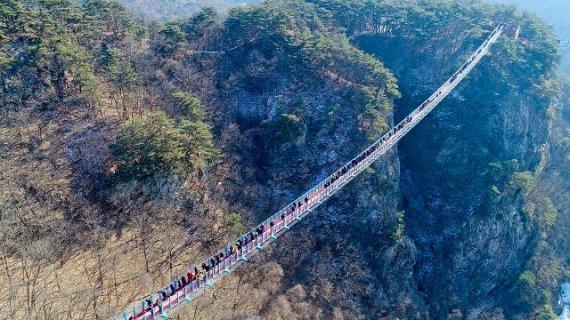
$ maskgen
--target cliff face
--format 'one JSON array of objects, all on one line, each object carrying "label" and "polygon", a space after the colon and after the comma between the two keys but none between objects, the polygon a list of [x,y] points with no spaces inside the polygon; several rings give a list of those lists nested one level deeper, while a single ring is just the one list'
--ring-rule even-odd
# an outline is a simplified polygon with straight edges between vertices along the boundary
[{"label": "cliff face", "polygon": [[[233,305],[229,314],[245,316],[288,317],[298,307],[313,315],[373,318],[463,318],[524,315],[508,306],[510,291],[534,254],[539,238],[539,225],[524,213],[527,190],[515,179],[535,170],[541,161],[541,147],[549,136],[546,112],[551,100],[545,94],[556,58],[550,37],[533,46],[525,45],[545,28],[531,17],[487,7],[475,7],[465,14],[466,4],[449,5],[438,3],[428,8],[439,16],[421,13],[415,5],[376,4],[350,7],[340,2],[309,1],[313,4],[294,2],[284,5],[270,3],[256,9],[237,11],[225,25],[256,38],[221,58],[217,81],[221,92],[212,99],[225,101],[221,127],[232,127],[238,139],[228,144],[240,155],[238,165],[243,171],[237,178],[254,191],[240,194],[240,200],[252,206],[253,220],[258,220],[293,198],[360,150],[376,133],[369,124],[393,124],[389,99],[384,101],[386,82],[371,82],[360,72],[368,60],[347,58],[358,54],[343,38],[349,36],[354,46],[372,54],[385,63],[398,79],[403,98],[396,100],[395,118],[401,118],[438,87],[485,37],[485,31],[476,26],[516,16],[527,32],[518,43],[507,34],[465,83],[404,141],[399,152],[390,154],[366,176],[358,179],[292,232],[251,267],[259,279],[276,272],[275,288],[244,274],[246,291],[256,292],[256,301],[216,291],[214,305]],[[394,21],[369,15],[369,11],[397,15],[406,10],[414,20]],[[406,236],[398,236],[398,208],[405,211]],[[285,141],[281,127],[284,115],[291,115],[285,125],[294,132]],[[287,33],[264,30],[259,25],[286,26]],[[228,313],[212,314],[203,309],[201,317],[224,318]],[[340,30],[341,34],[323,36],[318,33],[331,28]],[[375,106],[377,113],[365,122],[361,118],[372,114],[364,105]],[[264,271],[268,258],[280,266]],[[291,19],[283,18],[284,11],[295,16]],[[356,69],[338,67],[357,63]],[[330,301],[340,301],[333,309]],[[521,60],[535,62],[520,65]],[[321,286],[326,293],[319,296]]]},{"label": "cliff face", "polygon": [[[405,139],[398,154],[402,167],[400,181],[407,234],[415,245],[404,239],[401,246],[387,247],[373,243],[377,235],[374,230],[385,233],[381,216],[363,212],[359,208],[372,206],[371,200],[383,193],[386,200],[386,188],[380,184],[364,190],[369,178],[361,178],[318,213],[307,229],[317,242],[331,243],[337,241],[337,234],[325,228],[330,223],[338,230],[345,247],[355,246],[361,255],[353,257],[368,276],[371,291],[360,296],[359,314],[366,317],[388,317],[477,318],[495,316],[525,316],[529,310],[517,311],[516,302],[512,302],[513,288],[535,253],[539,240],[539,223],[523,211],[528,201],[526,187],[516,184],[517,177],[531,174],[541,164],[542,146],[547,142],[548,132],[547,108],[552,104],[548,94],[556,58],[550,35],[540,44],[529,45],[546,28],[533,18],[517,13],[479,7],[466,14],[460,10],[464,4],[446,5],[437,3],[430,8],[441,15],[437,25],[429,17],[394,24],[388,19],[377,25],[368,13],[375,8],[348,8],[339,3],[334,3],[332,24],[339,24],[352,39],[354,45],[375,56],[392,70],[398,79],[403,96],[396,104],[396,118],[401,118],[439,86],[484,36],[483,30],[473,27],[472,18],[481,23],[515,18],[525,31],[519,41],[515,41],[509,31],[492,53],[451,98],[447,99],[429,119]],[[299,282],[298,275],[317,269],[328,270],[319,276],[336,284],[335,291],[351,292],[355,286],[354,280],[344,283],[334,277],[335,271],[321,268],[320,254],[310,249],[320,249],[319,244],[316,248],[306,247],[313,257],[291,271]],[[406,9],[415,13],[416,7],[378,5],[377,10],[394,13]],[[341,259],[338,265],[341,269],[355,262]],[[372,232],[361,232],[358,227],[363,222]],[[390,254],[402,254],[397,261],[389,259]],[[422,33],[417,33],[414,24],[423,25]],[[293,260],[283,260],[285,266],[295,265]],[[347,211],[351,212],[349,224],[345,224]],[[319,156],[306,162],[320,163]],[[340,146],[347,139],[340,139],[335,145]],[[390,199],[391,209],[397,199]],[[285,244],[295,246],[293,239]],[[329,6],[315,0],[316,5]],[[366,270],[367,260],[372,268]],[[537,63],[519,63],[526,60]],[[402,305],[396,301],[409,301]],[[413,280],[410,270],[413,264]]]},{"label": "cliff face", "polygon": [[[568,182],[570,178],[569,164],[570,160],[570,89],[567,77],[562,82],[562,93],[559,100],[557,116],[553,122],[549,139],[549,161],[539,178],[539,184],[542,193],[551,197],[554,205],[558,211],[556,222],[546,236],[542,245],[543,256],[549,258],[554,266],[562,266],[562,270],[555,279],[550,279],[550,285],[554,287],[559,286],[561,282],[568,282],[570,275],[570,240],[568,236],[570,228],[570,215],[568,203],[570,186]],[[563,312],[563,302],[559,290],[554,290],[553,297],[558,312]],[[549,264],[539,260],[535,264],[543,264],[549,268]]]},{"label": "cliff face", "polygon": [[[513,189],[510,173],[498,173],[494,168],[498,163],[503,171],[506,163],[515,163],[515,167],[507,170],[534,172],[541,162],[543,146],[547,141],[549,129],[546,113],[556,95],[545,93],[553,81],[550,67],[529,70],[524,76],[510,68],[527,68],[530,64],[514,67],[510,57],[512,48],[525,45],[513,41],[508,32],[493,49],[492,53],[438,110],[404,140],[399,153],[402,166],[401,182],[408,233],[418,248],[418,259],[414,269],[419,291],[425,294],[432,318],[485,318],[499,314],[511,317],[518,315],[526,317],[525,311],[519,312],[516,306],[501,303],[514,293],[509,288],[515,285],[536,250],[539,239],[539,224],[523,212],[527,201],[523,191]],[[403,115],[425,98],[452,70],[466,52],[465,28],[470,28],[458,19],[455,24],[424,31],[432,35],[425,39],[407,42],[405,37],[412,37],[414,33],[405,30],[393,37],[382,35],[359,37],[355,42],[369,52],[378,56],[397,75],[404,99],[398,101],[397,113]],[[537,25],[535,21],[522,19],[516,21],[522,25],[522,43],[544,26]],[[529,58],[539,52],[535,47],[525,47],[521,54]]]},{"label": "cliff face", "polygon": [[[403,97],[396,101],[395,118],[401,118],[419,104],[451,74],[485,37],[485,32],[478,25],[515,18],[526,32],[518,42],[514,40],[510,29],[491,54],[438,110],[404,140],[398,153],[389,154],[370,176],[359,178],[282,241],[273,260],[283,267],[278,289],[252,305],[244,299],[233,308],[241,315],[292,316],[278,309],[293,310],[301,303],[318,314],[360,318],[454,318],[527,317],[532,308],[522,310],[512,296],[521,293],[513,289],[538,247],[540,223],[522,210],[528,205],[529,186],[518,184],[520,177],[532,177],[532,172],[541,167],[542,147],[548,136],[547,108],[552,104],[549,94],[556,57],[551,35],[540,41],[534,37],[546,28],[533,18],[514,12],[476,6],[466,13],[467,4],[421,3],[436,15],[430,16],[412,4],[402,5],[380,2],[375,5],[350,5],[339,2],[309,1],[326,11],[318,17],[329,28],[339,29],[352,40],[352,44],[384,62],[397,78]],[[324,112],[327,100],[343,101],[330,96],[330,92],[352,95],[363,83],[345,80],[352,74],[339,75],[324,68],[317,70],[321,78],[315,81],[300,70],[279,70],[280,78],[262,77],[252,88],[264,87],[263,91],[253,91],[238,85],[231,104],[242,119],[257,119],[241,132],[247,136],[259,129],[259,123],[270,122],[281,112],[301,112],[304,126],[296,143],[274,147],[263,137],[246,146],[257,146],[251,152],[263,166],[259,192],[267,196],[278,189],[271,202],[278,205],[260,212],[271,211],[309,186],[365,145],[352,143],[359,140],[357,115],[340,102],[341,120],[332,132],[319,130],[329,116]],[[291,53],[289,48],[265,48],[263,43],[255,43],[245,50],[248,58],[225,62],[246,69],[275,73],[276,69],[261,69],[269,60],[278,67],[284,57],[264,56],[258,51]],[[388,235],[397,223],[396,209],[405,210],[406,237],[395,240]],[[382,12],[396,16],[405,10],[414,21],[382,19]],[[313,292],[294,299],[291,290]],[[321,298],[318,293],[320,284],[329,290]],[[304,46],[306,39],[297,39],[294,45]],[[290,108],[295,103],[309,113]],[[285,162],[292,172],[282,170]],[[335,308],[331,308],[331,301],[339,301]],[[401,195],[394,183],[401,185]]]},{"label": "cliff face", "polygon": [[[551,73],[557,62],[556,42],[542,23],[531,16],[470,1],[399,1],[289,0],[234,10],[224,19],[207,9],[188,19],[144,27],[131,20],[126,12],[112,2],[87,2],[85,7],[54,0],[51,17],[19,4],[9,18],[24,25],[6,30],[11,50],[0,50],[4,99],[11,107],[1,124],[4,148],[12,150],[1,163],[13,194],[2,193],[3,226],[0,230],[8,287],[0,292],[10,298],[5,317],[107,318],[133,300],[141,299],[253,224],[264,219],[345,163],[420,103],[451,75],[488,34],[496,21],[517,21],[525,31],[517,42],[507,33],[463,84],[396,148],[278,241],[180,313],[182,319],[427,319],[534,318],[546,315],[553,298],[548,289],[554,287],[566,245],[547,238],[565,230],[553,225],[553,206],[537,182],[541,172],[567,173],[545,163],[549,107],[556,88]],[[211,132],[223,155],[211,168],[164,176],[148,174],[118,183],[112,182],[116,154],[108,150],[131,125],[142,125],[145,119],[159,119],[171,129],[167,136],[186,142],[186,131],[206,139]],[[67,20],[56,9],[89,18]],[[87,292],[70,305],[66,297],[77,292]],[[184,152],[167,154],[168,158],[184,159]],[[33,290],[39,282],[38,292],[56,292],[42,297]],[[77,35],[85,24],[97,27]],[[27,47],[23,39],[32,36],[34,45]],[[42,33],[43,25],[53,26],[50,34]],[[32,169],[43,162],[50,170]],[[13,308],[28,301],[28,310]],[[37,60],[26,61],[26,54],[37,55]],[[137,171],[138,159],[127,164]],[[175,99],[182,92],[188,104]],[[553,153],[561,162],[565,151]],[[18,167],[38,175],[20,174]]]},{"label": "cliff face", "polygon": [[[231,128],[229,150],[238,155],[236,179],[248,187],[239,193],[239,200],[250,208],[252,221],[259,221],[328,175],[359,152],[393,123],[392,109],[394,96],[398,95],[392,75],[379,63],[352,47],[342,35],[326,35],[316,6],[299,2],[282,4],[275,2],[259,8],[238,12],[225,23],[232,30],[243,30],[245,35],[260,34],[257,40],[230,52],[220,59],[217,78],[219,91],[212,100],[224,100],[227,109],[219,111],[221,131]],[[247,266],[248,274],[241,273],[245,280],[231,278],[229,287],[244,287],[235,291],[216,289],[208,302],[215,306],[222,306],[223,312],[213,313],[203,303],[198,306],[198,317],[216,319],[257,316],[272,319],[314,318],[413,318],[421,314],[421,300],[415,291],[412,266],[415,259],[415,248],[411,242],[398,233],[402,220],[397,216],[399,167],[398,155],[394,151],[291,231],[266,253]],[[264,31],[262,25],[286,24],[287,32]],[[192,315],[192,308],[182,311]]]}]

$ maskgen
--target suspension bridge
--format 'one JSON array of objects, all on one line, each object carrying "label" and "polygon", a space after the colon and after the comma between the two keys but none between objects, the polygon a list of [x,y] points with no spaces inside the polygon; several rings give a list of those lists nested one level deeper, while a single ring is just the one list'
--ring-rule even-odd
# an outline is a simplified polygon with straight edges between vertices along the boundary
[{"label": "suspension bridge", "polygon": [[487,53],[503,32],[503,25],[499,24],[468,59],[444,84],[403,120],[386,133],[382,137],[345,165],[292,202],[214,255],[205,260],[200,271],[197,267],[178,278],[163,289],[150,295],[138,305],[133,306],[132,310],[126,311],[114,320],[142,320],[166,318],[178,307],[193,300],[197,296],[203,293],[241,264],[248,261],[250,257],[275,240],[341,189],[400,141],[404,136],[424,119],[439,103],[453,91],[456,87],[473,69]]}]

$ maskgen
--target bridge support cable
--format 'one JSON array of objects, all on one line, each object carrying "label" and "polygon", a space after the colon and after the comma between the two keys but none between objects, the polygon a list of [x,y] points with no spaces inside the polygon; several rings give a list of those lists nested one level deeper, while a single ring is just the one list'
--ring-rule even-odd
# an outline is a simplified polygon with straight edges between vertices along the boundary
[{"label": "bridge support cable", "polygon": [[[503,32],[503,25],[498,25],[483,43],[454,74],[445,83],[417,108],[374,143],[340,169],[257,226],[218,252],[224,255],[217,254],[208,258],[204,263],[210,267],[207,271],[199,274],[197,278],[186,283],[178,282],[174,290],[163,294],[151,294],[147,300],[141,303],[139,310],[137,306],[133,307],[132,312],[126,312],[118,319],[122,320],[159,319],[160,317],[167,318],[169,313],[182,304],[190,302],[197,296],[213,285],[241,264],[248,261],[251,256],[275,240],[366,169],[395,145],[412,129],[420,123],[473,69],[487,53]],[[187,275],[193,275],[191,270]]]}]

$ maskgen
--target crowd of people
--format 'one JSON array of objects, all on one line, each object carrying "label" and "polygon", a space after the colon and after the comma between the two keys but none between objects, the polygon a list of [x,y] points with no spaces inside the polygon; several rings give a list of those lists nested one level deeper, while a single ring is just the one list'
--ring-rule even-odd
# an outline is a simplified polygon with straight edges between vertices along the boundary
[{"label": "crowd of people", "polygon": [[[262,224],[242,237],[233,244],[228,246],[223,250],[209,258],[206,262],[202,263],[200,267],[196,266],[185,274],[176,278],[163,288],[157,291],[158,301],[153,301],[153,295],[144,300],[142,311],[136,315],[131,316],[129,320],[141,319],[141,317],[158,307],[158,314],[163,313],[163,302],[182,291],[187,291],[184,293],[190,293],[198,287],[204,285],[208,279],[212,279],[214,275],[220,272],[220,266],[227,258],[234,257],[236,262],[238,255],[243,255],[243,249],[263,236],[266,231],[266,227]],[[273,230],[274,224],[272,221],[269,227]],[[150,313],[155,315],[155,312]]]},{"label": "crowd of people", "polygon": [[[251,244],[257,245],[259,239],[264,242],[268,237],[262,238],[269,233],[273,235],[281,230],[291,221],[290,217],[296,212],[300,215],[309,207],[309,202],[323,192],[328,193],[337,187],[334,184],[371,155],[382,145],[388,141],[414,119],[413,113],[386,134],[381,139],[335,173],[311,194],[293,202],[284,213],[259,226],[211,257],[199,267],[195,267],[184,275],[176,278],[168,285],[158,291],[158,301],[153,302],[152,295],[143,302],[143,309],[139,314],[131,316],[129,320],[139,319],[152,310],[154,315],[154,308],[158,308],[158,314],[162,313],[162,303],[183,290],[190,290],[188,293],[203,285],[221,271],[219,266],[223,264],[225,269],[230,264],[237,262],[237,257],[246,255],[243,251],[244,247],[249,249]],[[472,58],[454,74],[449,81],[451,83],[456,80],[459,75],[476,57]],[[418,109],[422,112],[433,100],[428,98]],[[442,89],[434,97],[438,98],[442,93]],[[229,263],[224,263],[227,259],[231,259]],[[479,49],[477,53],[481,53],[482,49]],[[281,228],[275,228],[280,224]],[[485,44],[490,41],[486,39]]]}]

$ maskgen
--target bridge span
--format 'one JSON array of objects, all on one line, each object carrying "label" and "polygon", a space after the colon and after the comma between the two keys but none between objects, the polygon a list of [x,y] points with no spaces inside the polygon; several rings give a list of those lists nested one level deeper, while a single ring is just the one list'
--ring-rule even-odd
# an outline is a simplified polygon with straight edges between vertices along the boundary
[{"label": "bridge span", "polygon": [[182,275],[163,289],[150,295],[142,302],[120,316],[120,320],[143,320],[165,318],[178,307],[191,301],[235,269],[264,247],[270,244],[341,189],[400,141],[406,134],[416,126],[446,97],[454,90],[457,86],[477,65],[487,53],[503,32],[503,25],[499,24],[481,45],[453,75],[426,100],[399,123],[353,159],[332,174],[286,206],[203,262],[202,269],[189,270],[187,274]]}]

